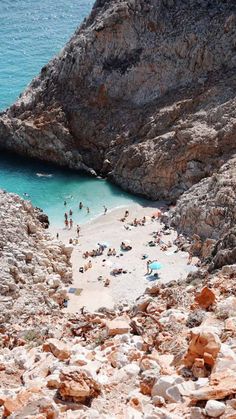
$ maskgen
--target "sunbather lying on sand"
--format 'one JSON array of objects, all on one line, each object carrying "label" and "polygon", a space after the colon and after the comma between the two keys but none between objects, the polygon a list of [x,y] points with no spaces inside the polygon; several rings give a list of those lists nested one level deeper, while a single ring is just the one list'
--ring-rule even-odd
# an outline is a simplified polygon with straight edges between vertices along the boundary
[{"label": "sunbather lying on sand", "polygon": [[132,248],[132,246],[128,244],[126,244],[123,242],[122,242],[120,247],[121,247],[122,250],[127,251],[131,250]]},{"label": "sunbather lying on sand", "polygon": [[127,270],[123,270],[123,268],[114,268],[111,272],[111,274],[115,276],[123,273],[127,273]]}]

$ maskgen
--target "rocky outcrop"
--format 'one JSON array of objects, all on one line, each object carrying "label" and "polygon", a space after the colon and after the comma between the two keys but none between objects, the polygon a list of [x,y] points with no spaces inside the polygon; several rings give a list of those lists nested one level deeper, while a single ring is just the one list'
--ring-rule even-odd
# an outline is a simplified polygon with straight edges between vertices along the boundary
[{"label": "rocky outcrop", "polygon": [[23,200],[16,195],[6,193],[0,190],[0,209],[1,213],[0,228],[0,306],[1,312],[0,321],[1,327],[5,327],[7,323],[13,323],[38,314],[50,314],[61,306],[66,295],[66,288],[72,279],[72,271],[70,261],[70,256],[72,249],[68,248],[58,241],[53,239],[45,230],[42,224],[39,220],[42,215],[40,211],[35,209],[30,202]]},{"label": "rocky outcrop", "polygon": [[128,190],[154,199],[162,197],[175,199],[194,184],[217,171],[236,150],[235,141],[235,116],[236,112],[235,91],[235,64],[236,5],[234,1],[218,1],[199,0],[187,2],[180,0],[113,0],[109,1],[96,1],[91,14],[57,57],[42,69],[40,75],[35,78],[17,102],[0,116],[1,147],[75,168],[108,175],[110,179]]},{"label": "rocky outcrop", "polygon": [[183,232],[190,235],[197,234],[204,239],[209,238],[218,239],[234,227],[236,220],[235,204],[236,200],[236,158],[232,158],[220,169],[218,173],[214,173],[211,177],[203,180],[184,193],[178,201],[171,217],[172,224],[177,228]]},{"label": "rocky outcrop", "polygon": [[[3,417],[26,418],[99,418],[103,419],[128,418],[147,419],[151,417],[178,419],[213,417],[232,418],[236,416],[236,360],[235,349],[236,327],[236,298],[231,295],[235,290],[235,277],[219,272],[208,276],[208,280],[198,281],[198,288],[181,281],[172,281],[171,286],[167,284],[152,284],[147,290],[146,294],[131,307],[120,305],[113,310],[104,309],[95,313],[65,314],[60,320],[52,321],[53,314],[45,319],[48,329],[48,334],[43,336],[43,329],[39,329],[44,342],[24,341],[19,347],[19,340],[15,339],[26,327],[24,322],[12,324],[11,330],[7,333],[0,329],[1,346],[0,351],[0,412]],[[195,301],[197,296],[204,294],[205,282],[217,297],[212,306],[203,308],[201,319]],[[199,327],[193,329],[193,322],[189,321],[190,317],[200,323]],[[45,316],[37,315],[37,322],[42,321]],[[108,333],[108,327],[115,332]]]}]

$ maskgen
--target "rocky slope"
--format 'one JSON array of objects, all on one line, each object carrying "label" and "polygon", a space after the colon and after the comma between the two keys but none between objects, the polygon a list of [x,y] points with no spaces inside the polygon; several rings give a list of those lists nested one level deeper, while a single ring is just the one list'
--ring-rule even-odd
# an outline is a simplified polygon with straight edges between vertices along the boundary
[{"label": "rocky slope", "polygon": [[10,324],[25,322],[36,315],[51,315],[61,307],[66,296],[66,288],[72,279],[72,271],[70,261],[70,257],[72,250],[71,246],[66,247],[61,243],[51,237],[46,231],[40,220],[43,218],[41,212],[33,207],[31,203],[23,200],[14,194],[10,194],[0,191],[0,211],[1,215],[0,226],[0,319],[0,327],[1,331],[7,330]]},{"label": "rocky slope", "polygon": [[167,285],[153,285],[147,289],[145,294],[129,309],[120,307],[114,310],[101,310],[96,313],[85,313],[59,319],[52,315],[50,323],[40,315],[35,318],[43,324],[36,338],[34,333],[29,334],[27,322],[12,326],[11,333],[1,333],[0,366],[0,410],[4,418],[20,419],[25,418],[49,419],[53,418],[82,419],[200,419],[216,417],[235,419],[236,411],[236,368],[235,342],[236,334],[236,317],[235,278],[236,272],[235,267],[228,267],[202,280],[188,284],[184,282],[174,281]]},{"label": "rocky slope", "polygon": [[22,153],[74,167],[108,175],[114,182],[131,191],[154,199],[162,197],[174,199],[200,180],[213,174],[236,152],[235,133],[236,104],[235,100],[236,30],[236,5],[234,1],[182,0],[115,0],[107,1],[97,0],[89,16],[58,56],[42,69],[40,75],[34,79],[18,101],[0,116],[0,139],[2,147]]}]

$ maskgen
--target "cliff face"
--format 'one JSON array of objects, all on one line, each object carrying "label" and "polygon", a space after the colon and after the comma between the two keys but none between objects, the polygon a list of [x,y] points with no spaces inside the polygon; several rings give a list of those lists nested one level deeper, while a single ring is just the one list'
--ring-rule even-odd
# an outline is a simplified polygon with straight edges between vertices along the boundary
[{"label": "cliff face", "polygon": [[45,315],[57,313],[63,302],[67,294],[66,288],[72,279],[72,272],[70,258],[72,250],[71,246],[66,246],[57,240],[54,240],[45,230],[40,220],[43,216],[39,211],[35,209],[29,201],[25,201],[16,195],[12,194],[7,194],[0,190],[0,211],[1,215],[0,226],[0,311],[1,309],[0,322],[1,330],[5,330],[11,324],[24,322],[31,317],[39,315]]},{"label": "cliff face", "polygon": [[0,135],[1,147],[73,167],[104,174],[125,189],[155,199],[163,197],[175,199],[201,179],[212,175],[236,152],[235,131],[236,103],[235,99],[236,33],[236,5],[234,1],[182,0],[119,0],[103,1],[96,1],[90,16],[82,25],[58,56],[42,69],[40,75],[34,79],[18,101],[0,117]]}]

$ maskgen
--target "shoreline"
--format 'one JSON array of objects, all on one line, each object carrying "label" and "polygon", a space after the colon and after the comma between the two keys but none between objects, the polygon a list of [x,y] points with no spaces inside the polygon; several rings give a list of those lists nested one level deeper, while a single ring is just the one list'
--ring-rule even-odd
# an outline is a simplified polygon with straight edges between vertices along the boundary
[{"label": "shoreline", "polygon": [[[69,292],[69,300],[64,312],[76,313],[83,307],[90,311],[95,311],[101,307],[112,308],[118,304],[129,304],[134,302],[138,297],[142,295],[147,287],[159,281],[165,283],[173,280],[185,278],[194,267],[187,264],[188,252],[179,252],[173,242],[178,233],[171,229],[170,234],[162,236],[163,244],[173,243],[166,251],[162,251],[159,246],[150,247],[146,244],[153,239],[152,235],[153,231],[160,231],[163,226],[158,219],[151,221],[151,215],[166,203],[160,201],[148,206],[144,206],[140,204],[135,204],[120,208],[116,208],[81,225],[81,230],[78,240],[78,244],[74,245],[71,259],[73,274],[73,282],[67,291],[75,289],[77,294]],[[49,231],[55,238],[58,231],[59,239],[68,246],[70,238],[76,239],[76,226],[71,230],[63,228],[56,229],[50,226]],[[104,243],[116,250],[116,256],[107,256],[107,248],[102,255],[83,259],[83,253],[98,248],[97,243]],[[160,270],[158,280],[154,275],[146,276],[148,259],[158,260],[164,268]],[[140,219],[144,216],[148,217],[145,226],[132,227],[128,225],[135,217]],[[120,249],[120,243],[126,240],[130,241],[133,250],[125,252]],[[110,274],[114,268],[128,271],[116,276]],[[92,267],[83,273],[79,272],[85,265],[91,260]],[[129,216],[124,223],[120,221],[124,214],[124,208],[129,211]],[[107,279],[110,286],[104,286]],[[147,255],[147,259],[142,259],[143,254]],[[124,227],[130,227],[129,231]]]}]

